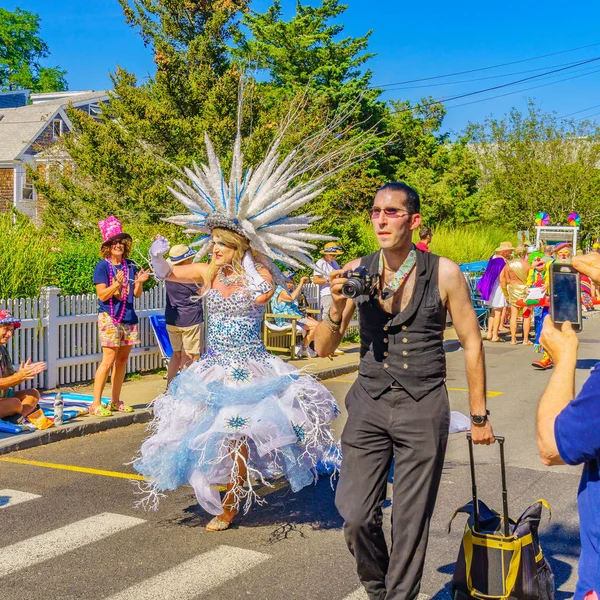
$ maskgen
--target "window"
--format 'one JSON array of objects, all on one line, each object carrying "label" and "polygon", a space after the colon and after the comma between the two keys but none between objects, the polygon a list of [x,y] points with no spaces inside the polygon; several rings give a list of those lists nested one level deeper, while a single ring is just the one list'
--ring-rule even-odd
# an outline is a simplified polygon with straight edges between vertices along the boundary
[{"label": "window", "polygon": [[53,139],[56,139],[62,136],[63,130],[63,121],[60,119],[54,119],[52,122],[52,131]]},{"label": "window", "polygon": [[26,168],[25,167],[23,176],[22,199],[25,200],[34,200],[35,189],[34,188],[33,183]]}]

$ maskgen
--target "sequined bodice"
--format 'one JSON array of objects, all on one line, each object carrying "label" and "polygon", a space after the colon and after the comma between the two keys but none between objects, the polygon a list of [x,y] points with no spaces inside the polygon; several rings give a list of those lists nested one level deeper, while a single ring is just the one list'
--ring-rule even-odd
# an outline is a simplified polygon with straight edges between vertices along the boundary
[{"label": "sequined bodice", "polygon": [[263,360],[270,357],[261,340],[261,325],[265,308],[256,304],[245,289],[241,288],[225,299],[218,289],[210,289],[206,297],[207,336],[205,354],[202,358],[228,366],[233,362],[238,363],[248,360]]}]

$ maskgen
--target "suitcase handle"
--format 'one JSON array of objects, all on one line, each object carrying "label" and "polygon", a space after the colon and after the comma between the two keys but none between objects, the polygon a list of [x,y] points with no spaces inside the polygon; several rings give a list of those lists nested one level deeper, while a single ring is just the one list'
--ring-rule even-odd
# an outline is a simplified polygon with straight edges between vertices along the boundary
[{"label": "suitcase handle", "polygon": [[[494,436],[494,439],[498,442],[499,446],[501,466],[502,491],[503,507],[503,515],[504,533],[505,537],[510,537],[510,528],[508,504],[504,446],[505,438],[502,436]],[[469,453],[471,474],[473,503],[474,528],[475,532],[479,530],[479,513],[477,493],[476,477],[473,450],[472,434],[468,431],[467,438],[469,446]]]}]

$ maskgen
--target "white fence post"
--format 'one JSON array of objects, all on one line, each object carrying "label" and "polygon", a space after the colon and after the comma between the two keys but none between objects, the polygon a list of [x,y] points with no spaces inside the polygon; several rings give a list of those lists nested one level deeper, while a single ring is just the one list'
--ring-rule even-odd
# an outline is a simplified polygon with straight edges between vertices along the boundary
[{"label": "white fence post", "polygon": [[47,369],[46,388],[55,388],[58,384],[59,333],[59,300],[60,288],[54,287],[43,287],[42,292],[43,303],[46,314],[46,333],[45,340],[46,346],[45,350]]}]

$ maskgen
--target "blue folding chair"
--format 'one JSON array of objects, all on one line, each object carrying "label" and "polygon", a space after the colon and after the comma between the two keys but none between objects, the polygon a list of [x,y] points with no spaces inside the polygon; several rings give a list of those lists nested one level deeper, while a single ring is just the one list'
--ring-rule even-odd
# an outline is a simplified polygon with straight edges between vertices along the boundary
[{"label": "blue folding chair", "polygon": [[151,315],[149,319],[155,335],[162,356],[165,363],[167,364],[172,356],[173,351],[166,327],[166,321],[164,315]]}]

